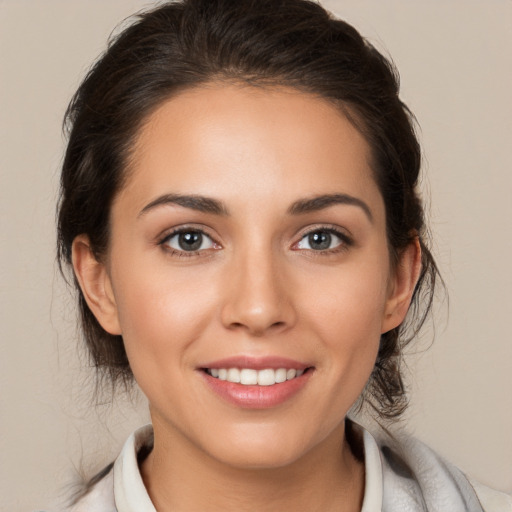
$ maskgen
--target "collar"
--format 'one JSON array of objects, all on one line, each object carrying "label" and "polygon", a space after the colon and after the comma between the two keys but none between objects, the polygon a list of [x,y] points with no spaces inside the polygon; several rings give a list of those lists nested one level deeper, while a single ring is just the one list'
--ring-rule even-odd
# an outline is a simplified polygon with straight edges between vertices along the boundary
[{"label": "collar", "polygon": [[[147,425],[135,431],[128,439],[114,465],[113,475],[114,481],[114,494],[116,507],[118,512],[156,512],[144,485],[139,469],[137,455],[143,447],[151,448],[153,441],[153,430],[151,425]],[[365,464],[365,493],[361,512],[375,512],[382,510],[382,465],[378,446],[373,436],[361,426],[354,424],[355,428],[362,432]]]}]

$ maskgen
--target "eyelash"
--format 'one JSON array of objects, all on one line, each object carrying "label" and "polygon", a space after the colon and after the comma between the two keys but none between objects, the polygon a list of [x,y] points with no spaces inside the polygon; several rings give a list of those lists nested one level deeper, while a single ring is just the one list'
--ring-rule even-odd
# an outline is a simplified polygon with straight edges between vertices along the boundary
[{"label": "eyelash", "polygon": [[195,250],[191,251],[179,250],[169,246],[168,244],[171,239],[177,235],[190,233],[199,234],[209,239],[216,248],[220,248],[220,245],[207,233],[203,229],[196,227],[189,227],[186,226],[177,228],[166,234],[158,241],[158,245],[162,247],[166,252],[172,256],[182,257],[186,258],[201,255],[208,249]]},{"label": "eyelash", "polygon": [[[302,234],[298,242],[294,243],[292,247],[296,247],[302,241],[311,235],[317,233],[326,233],[330,235],[333,235],[339,239],[340,243],[335,248],[320,250],[306,249],[311,255],[320,257],[334,255],[346,251],[355,244],[354,243],[353,239],[344,232],[336,227],[323,225],[320,225],[308,230]],[[301,250],[300,247],[294,250]]]},{"label": "eyelash", "polygon": [[[349,249],[354,243],[351,237],[337,228],[331,226],[319,225],[301,234],[300,239],[292,245],[292,249],[297,251],[304,250],[315,256],[327,256],[343,252]],[[212,237],[201,228],[184,226],[177,228],[166,234],[158,241],[158,245],[160,246],[168,253],[172,256],[176,256],[182,258],[192,257],[201,255],[210,249],[203,249],[191,251],[180,250],[170,247],[168,244],[171,239],[177,235],[190,233],[199,234],[209,239],[214,246],[213,248],[217,249],[222,247]],[[308,249],[301,249],[297,247],[299,243],[311,235],[316,233],[325,233],[336,236],[340,241],[339,245],[333,248],[320,250]]]}]

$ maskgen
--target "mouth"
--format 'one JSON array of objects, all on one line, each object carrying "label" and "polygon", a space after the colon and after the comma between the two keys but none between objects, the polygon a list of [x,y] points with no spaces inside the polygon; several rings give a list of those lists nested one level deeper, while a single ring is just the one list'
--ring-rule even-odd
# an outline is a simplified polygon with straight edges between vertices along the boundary
[{"label": "mouth", "polygon": [[294,399],[308,384],[315,370],[315,366],[309,366],[301,362],[279,357],[264,357],[237,356],[208,363],[198,368],[204,377],[204,382],[213,393],[237,408],[246,409],[266,409],[280,406]]},{"label": "mouth", "polygon": [[244,386],[272,386],[296,379],[300,377],[313,368],[297,369],[299,368],[276,368],[278,369],[267,368],[258,370],[251,368],[243,368],[231,367],[229,368],[204,368],[203,371],[212,377],[221,381],[226,381],[231,383],[240,384]]}]

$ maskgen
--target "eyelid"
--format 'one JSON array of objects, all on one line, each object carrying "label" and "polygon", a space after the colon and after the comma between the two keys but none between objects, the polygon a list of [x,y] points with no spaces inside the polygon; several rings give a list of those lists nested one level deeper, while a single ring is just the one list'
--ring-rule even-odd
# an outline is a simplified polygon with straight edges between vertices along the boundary
[{"label": "eyelid", "polygon": [[341,237],[352,240],[353,236],[348,229],[336,224],[326,223],[319,223],[317,224],[312,224],[300,230],[297,235],[297,238],[301,239],[305,236],[318,231],[325,231],[333,233],[338,235]]},{"label": "eyelid", "polygon": [[[300,232],[297,237],[297,241],[292,244],[292,249],[297,251],[302,250],[312,252],[319,254],[327,254],[342,251],[355,244],[352,235],[345,229],[339,226],[330,224],[319,224],[317,225],[309,226]],[[340,239],[341,243],[334,248],[322,250],[306,249],[297,248],[297,245],[306,237],[312,234],[321,231],[329,233]]]},{"label": "eyelid", "polygon": [[[204,252],[209,252],[213,249],[217,250],[223,247],[221,245],[216,239],[205,227],[192,224],[185,224],[183,225],[176,226],[165,231],[157,237],[157,245],[162,247],[163,249],[171,254],[187,257],[188,256],[194,256]],[[213,247],[209,248],[192,251],[186,251],[174,248],[168,245],[168,241],[177,235],[188,232],[194,232],[199,233],[211,240]]]}]

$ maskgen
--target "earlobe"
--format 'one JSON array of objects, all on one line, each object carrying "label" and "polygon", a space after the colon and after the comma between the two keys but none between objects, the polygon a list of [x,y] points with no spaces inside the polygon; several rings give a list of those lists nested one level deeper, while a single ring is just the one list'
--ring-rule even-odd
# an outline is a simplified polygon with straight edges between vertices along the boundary
[{"label": "earlobe", "polygon": [[108,333],[116,335],[121,334],[121,330],[118,317],[117,305],[115,299],[109,275],[105,264],[98,260],[95,256],[92,250],[89,239],[86,235],[79,235],[73,240],[72,249],[72,261],[74,272],[86,301],[90,309],[100,324]]},{"label": "earlobe", "polygon": [[381,332],[385,333],[401,324],[406,316],[421,270],[421,249],[418,237],[401,252],[390,286],[390,293],[386,303]]}]

